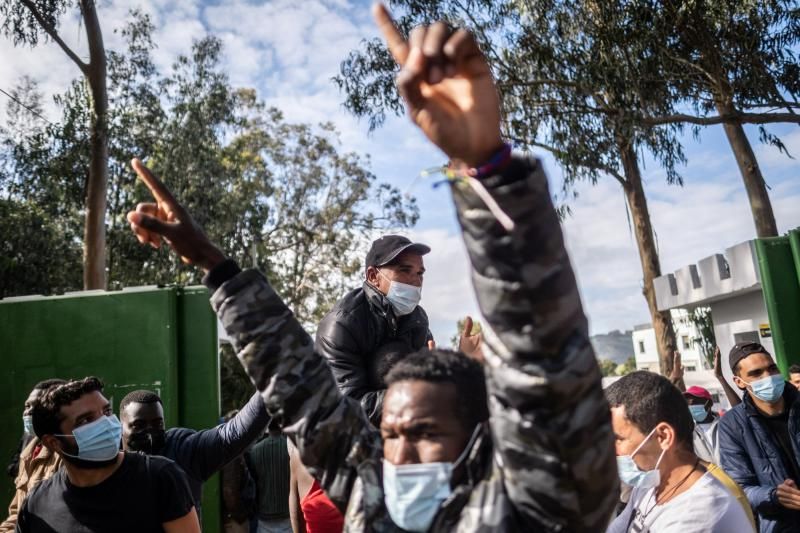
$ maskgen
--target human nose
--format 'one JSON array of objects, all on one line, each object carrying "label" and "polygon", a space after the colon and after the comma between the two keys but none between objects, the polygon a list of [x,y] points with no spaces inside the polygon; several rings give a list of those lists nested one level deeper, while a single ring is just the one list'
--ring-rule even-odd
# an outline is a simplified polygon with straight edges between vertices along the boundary
[{"label": "human nose", "polygon": [[418,455],[415,448],[410,441],[404,438],[399,438],[391,454],[388,458],[392,464],[396,465],[411,464],[415,464],[419,462]]}]

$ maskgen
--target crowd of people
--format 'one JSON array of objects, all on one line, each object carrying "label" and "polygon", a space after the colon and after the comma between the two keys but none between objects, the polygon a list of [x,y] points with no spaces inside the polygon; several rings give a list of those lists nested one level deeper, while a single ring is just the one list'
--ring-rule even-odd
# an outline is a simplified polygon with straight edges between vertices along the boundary
[{"label": "crowd of people", "polygon": [[457,351],[437,348],[420,302],[427,246],[393,234],[376,239],[366,257],[363,285],[342,297],[324,318],[312,340],[261,272],[242,269],[213,243],[161,181],[136,159],[132,165],[156,201],[140,204],[126,217],[141,244],[169,245],[179,258],[202,269],[212,304],[257,392],[246,405],[212,429],[166,428],[161,400],[153,391],[135,391],[122,400],[117,418],[96,377],[38,382],[23,408],[25,437],[15,470],[16,491],[0,531],[39,532],[200,532],[202,484],[221,470],[233,488],[224,490],[226,531],[477,532],[696,532],[731,533],[800,531],[800,392],[785,382],[768,350],[756,343],[736,344],[727,357],[738,393],[726,384],[737,405],[720,416],[708,391],[697,386],[681,390],[669,379],[650,372],[634,371],[603,390],[578,290],[540,161],[515,155],[502,139],[500,106],[490,67],[470,33],[440,23],[414,29],[405,39],[381,5],[374,15],[400,70],[396,81],[412,120],[450,159],[451,189],[470,262],[474,287],[486,323],[483,334],[472,334],[470,318]]}]

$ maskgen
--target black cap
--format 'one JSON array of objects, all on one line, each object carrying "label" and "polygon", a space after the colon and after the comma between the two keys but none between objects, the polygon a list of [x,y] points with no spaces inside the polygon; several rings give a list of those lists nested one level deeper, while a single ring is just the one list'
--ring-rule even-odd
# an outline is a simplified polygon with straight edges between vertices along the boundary
[{"label": "black cap", "polygon": [[763,353],[770,356],[772,355],[760,344],[755,342],[745,342],[734,345],[729,354],[729,362],[731,370],[734,371],[735,367],[741,360],[754,353]]},{"label": "black cap", "polygon": [[374,241],[366,257],[365,267],[374,266],[383,266],[394,260],[398,255],[407,250],[422,255],[428,254],[431,250],[428,246],[418,243],[414,243],[404,236],[394,235],[385,235]]}]

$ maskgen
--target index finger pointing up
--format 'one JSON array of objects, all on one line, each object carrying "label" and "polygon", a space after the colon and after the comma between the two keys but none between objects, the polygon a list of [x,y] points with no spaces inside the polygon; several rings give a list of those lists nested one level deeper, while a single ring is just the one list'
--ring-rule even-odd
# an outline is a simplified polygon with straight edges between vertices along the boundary
[{"label": "index finger pointing up", "polygon": [[150,190],[157,202],[166,204],[172,211],[178,211],[180,207],[170,192],[166,187],[137,157],[131,160],[132,166],[138,176]]},{"label": "index finger pointing up", "polygon": [[390,52],[398,64],[402,66],[408,57],[409,47],[405,39],[396,26],[387,8],[381,3],[375,3],[372,10],[375,21],[382,33]]}]

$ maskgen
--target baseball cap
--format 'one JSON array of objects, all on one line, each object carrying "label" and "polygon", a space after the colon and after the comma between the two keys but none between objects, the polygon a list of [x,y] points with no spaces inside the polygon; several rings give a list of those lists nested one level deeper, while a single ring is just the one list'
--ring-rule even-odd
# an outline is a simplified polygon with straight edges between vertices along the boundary
[{"label": "baseball cap", "polygon": [[691,386],[683,392],[684,397],[691,396],[709,401],[713,401],[712,397],[708,390],[704,388],[697,386]]},{"label": "baseball cap", "polygon": [[762,353],[772,356],[761,344],[754,342],[746,342],[734,345],[729,354],[729,362],[731,370],[733,371],[738,363],[743,359],[754,353]]},{"label": "baseball cap", "polygon": [[406,237],[398,235],[385,235],[374,241],[366,257],[365,267],[374,266],[383,266],[391,262],[404,251],[411,251],[421,255],[425,255],[431,251],[429,246],[419,243],[414,243]]}]

